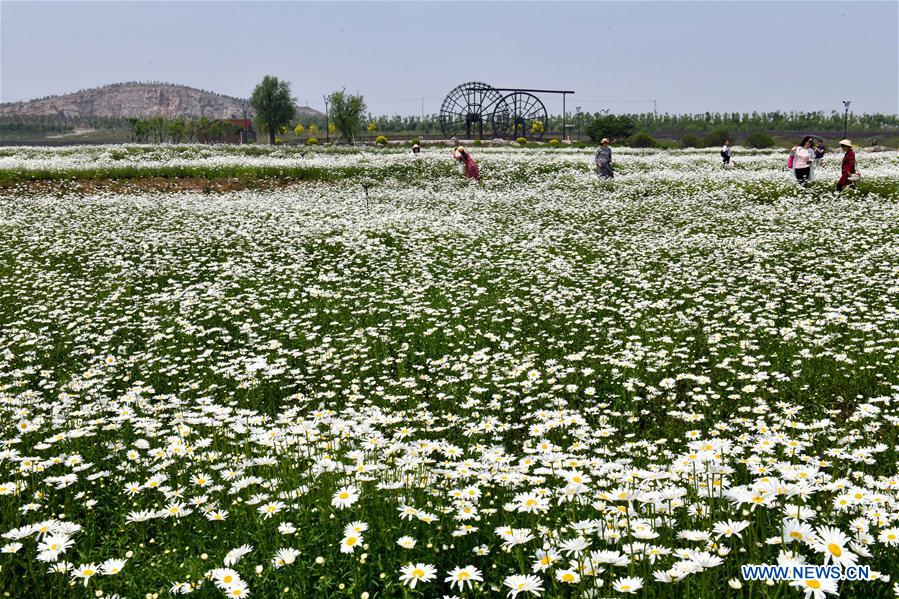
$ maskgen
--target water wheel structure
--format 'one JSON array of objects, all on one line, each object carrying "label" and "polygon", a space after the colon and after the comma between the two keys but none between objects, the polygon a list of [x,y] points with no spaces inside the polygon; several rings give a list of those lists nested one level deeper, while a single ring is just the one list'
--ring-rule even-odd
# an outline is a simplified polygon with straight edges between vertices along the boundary
[{"label": "water wheel structure", "polygon": [[448,138],[483,139],[486,132],[496,138],[524,138],[530,140],[540,140],[548,129],[548,114],[545,106],[536,94],[561,94],[563,98],[563,132],[565,128],[565,105],[566,95],[575,93],[567,90],[544,90],[509,88],[495,88],[485,83],[475,81],[458,85],[449,92],[441,105],[440,120],[443,132]]}]

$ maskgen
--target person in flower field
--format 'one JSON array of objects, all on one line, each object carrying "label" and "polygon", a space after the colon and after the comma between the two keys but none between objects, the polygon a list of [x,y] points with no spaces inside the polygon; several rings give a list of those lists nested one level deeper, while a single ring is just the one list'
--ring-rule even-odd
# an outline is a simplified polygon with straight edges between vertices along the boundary
[{"label": "person in flower field", "polygon": [[458,161],[463,166],[463,172],[468,179],[474,181],[479,181],[479,171],[477,163],[463,146],[458,146],[455,150],[453,154],[454,159]]},{"label": "person in flower field", "polygon": [[859,176],[857,171],[855,154],[852,145],[851,141],[847,139],[843,139],[839,143],[844,153],[842,161],[841,177],[837,184],[837,191],[840,192],[847,186],[855,183]]},{"label": "person in flower field", "polygon": [[600,145],[595,154],[596,174],[603,179],[612,179],[614,176],[612,165],[612,151],[610,147],[610,140],[607,138],[603,138]]}]

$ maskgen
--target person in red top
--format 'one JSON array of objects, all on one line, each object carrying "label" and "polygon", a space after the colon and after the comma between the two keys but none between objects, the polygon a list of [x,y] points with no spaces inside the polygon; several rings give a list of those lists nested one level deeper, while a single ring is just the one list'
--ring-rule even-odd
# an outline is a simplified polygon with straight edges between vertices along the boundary
[{"label": "person in red top", "polygon": [[454,152],[453,157],[463,165],[465,176],[470,180],[479,181],[479,171],[477,163],[475,161],[463,146],[458,146]]},{"label": "person in red top", "polygon": [[842,166],[841,177],[837,184],[837,191],[841,192],[843,188],[854,183],[856,178],[851,176],[857,174],[855,154],[852,148],[851,140],[844,139],[839,142],[844,154],[842,162]]}]

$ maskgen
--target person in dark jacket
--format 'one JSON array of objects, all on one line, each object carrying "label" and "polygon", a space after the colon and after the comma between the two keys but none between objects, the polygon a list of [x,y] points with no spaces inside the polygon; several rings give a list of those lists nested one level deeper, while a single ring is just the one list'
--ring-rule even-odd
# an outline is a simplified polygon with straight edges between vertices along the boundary
[{"label": "person in dark jacket", "polygon": [[612,179],[614,175],[612,167],[612,152],[610,146],[610,140],[604,137],[601,141],[601,145],[595,153],[596,170],[598,177],[605,179]]},{"label": "person in dark jacket", "polygon": [[839,142],[844,154],[842,162],[841,177],[837,184],[837,191],[840,192],[847,186],[855,183],[858,177],[855,154],[852,145],[851,140],[844,139]]},{"label": "person in dark jacket", "polygon": [[822,163],[824,157],[826,153],[826,149],[823,142],[814,146],[814,163],[815,167],[820,167]]}]

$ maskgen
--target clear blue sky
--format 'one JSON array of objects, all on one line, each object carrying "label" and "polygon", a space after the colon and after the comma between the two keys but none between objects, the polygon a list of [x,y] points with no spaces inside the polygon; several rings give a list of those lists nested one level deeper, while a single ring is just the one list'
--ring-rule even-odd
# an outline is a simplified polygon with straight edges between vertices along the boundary
[{"label": "clear blue sky", "polygon": [[[0,0],[0,101],[15,101],[130,80],[166,80],[246,98],[265,73],[289,80],[297,100],[322,109],[322,94],[342,87],[363,93],[373,114],[418,114],[423,96],[425,112],[437,112],[444,95],[458,83],[477,79],[497,86],[575,89],[567,105],[592,112],[607,107],[616,112],[652,110],[652,104],[623,101],[656,99],[661,112],[841,109],[841,99],[851,99],[853,112],[897,112],[897,66],[899,15],[898,2],[502,2],[486,3],[464,2],[9,2]],[[561,112],[561,101],[550,97],[545,103],[551,112]]]}]

